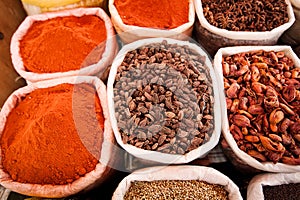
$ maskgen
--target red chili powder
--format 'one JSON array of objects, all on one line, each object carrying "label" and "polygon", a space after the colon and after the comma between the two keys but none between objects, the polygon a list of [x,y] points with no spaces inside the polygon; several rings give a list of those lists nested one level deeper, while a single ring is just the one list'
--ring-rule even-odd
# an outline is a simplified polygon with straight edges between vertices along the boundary
[{"label": "red chili powder", "polygon": [[[103,20],[96,16],[90,15],[79,17],[72,16],[64,17],[59,17],[43,21],[38,21],[34,22],[20,42],[20,54],[26,70],[37,73],[45,73],[64,72],[73,70],[77,70],[88,65],[97,63],[101,58],[105,48],[106,32],[105,24]],[[92,56],[91,53],[92,51],[95,51]]]},{"label": "red chili powder", "polygon": [[115,0],[114,5],[115,5],[122,20],[125,24],[129,25],[133,25],[141,27],[145,27],[163,29],[170,29],[175,28],[189,21],[188,17],[189,13],[189,0],[146,0],[148,1],[142,0]]},{"label": "red chili powder", "polygon": [[104,123],[104,119],[99,99],[94,88],[87,84],[74,85],[68,84],[63,84],[43,89],[38,89],[25,96],[11,112],[8,117],[0,142],[2,153],[2,164],[4,169],[11,177],[15,181],[24,183],[41,184],[50,184],[57,185],[70,183],[94,169],[98,162],[100,156],[103,137]]}]

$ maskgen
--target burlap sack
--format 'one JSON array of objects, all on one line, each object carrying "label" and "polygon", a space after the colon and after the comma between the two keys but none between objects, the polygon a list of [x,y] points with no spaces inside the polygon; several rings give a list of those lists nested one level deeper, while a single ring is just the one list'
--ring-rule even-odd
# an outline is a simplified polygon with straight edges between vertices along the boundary
[{"label": "burlap sack", "polygon": [[107,0],[41,0],[22,0],[22,4],[28,15],[40,14],[40,13],[56,11],[61,10],[71,9],[79,7],[102,7],[100,8],[106,9],[107,5]]},{"label": "burlap sack", "polygon": [[195,18],[195,14],[193,0],[189,0],[189,21],[186,23],[178,27],[172,29],[166,30],[157,29],[151,28],[141,27],[130,25],[124,24],[114,4],[114,0],[109,0],[109,5],[108,5],[111,16],[111,19],[114,26],[121,39],[124,43],[130,43],[134,41],[147,38],[158,37],[163,37],[172,38],[180,40],[186,40],[190,38],[192,34],[193,26]]},{"label": "burlap sack", "polygon": [[[222,134],[234,154],[230,160],[235,158],[236,155],[237,159],[235,163],[241,163],[241,168],[247,169],[243,165],[247,165],[254,168],[259,170],[273,172],[296,172],[300,171],[300,165],[289,165],[281,163],[265,162],[260,162],[243,151],[239,149],[239,148],[230,132],[229,127],[225,97],[224,90],[223,73],[222,64],[222,56],[227,56],[239,53],[253,51],[257,50],[272,51],[283,51],[293,60],[296,67],[300,67],[300,61],[299,59],[289,46],[239,46],[237,47],[228,47],[220,49],[215,56],[214,61],[214,66],[218,80],[219,88],[220,93],[220,97],[222,120]],[[252,171],[258,171],[254,170]]]},{"label": "burlap sack", "polygon": [[[143,159],[161,163],[187,163],[195,159],[200,157],[204,157],[208,152],[216,146],[219,140],[220,134],[221,116],[219,115],[220,111],[219,98],[219,94],[215,75],[209,58],[205,52],[198,46],[194,44],[190,43],[186,41],[182,41],[166,38],[151,38],[137,41],[124,46],[120,51],[116,57],[112,65],[109,76],[108,81],[107,87],[108,93],[108,101],[110,114],[112,125],[116,139],[119,145],[128,152],[134,156]],[[211,137],[208,142],[193,150],[186,154],[182,155],[176,155],[141,149],[129,144],[124,144],[122,140],[121,135],[118,128],[117,120],[115,115],[114,92],[113,93],[115,78],[118,68],[122,62],[127,52],[138,48],[145,45],[153,43],[161,43],[164,39],[170,44],[177,44],[181,46],[185,45],[190,48],[196,51],[201,55],[206,56],[206,65],[209,69],[213,84],[214,96],[215,99],[214,104],[214,129]]]},{"label": "burlap sack", "polygon": [[232,181],[226,176],[220,172],[212,168],[207,167],[183,165],[181,166],[154,167],[138,170],[129,175],[122,180],[119,184],[113,195],[112,200],[123,200],[123,198],[130,186],[132,181],[143,181],[166,180],[198,180],[207,182],[207,183],[223,185],[228,192],[228,196],[230,200],[237,200],[242,199],[239,189],[233,181]]},{"label": "burlap sack", "polygon": [[247,200],[261,200],[265,199],[264,197],[263,190],[263,186],[276,186],[284,184],[296,183],[300,183],[300,173],[298,172],[296,173],[276,173],[278,174],[272,173],[268,173],[255,176],[250,182],[247,189]]},{"label": "burlap sack", "polygon": [[289,21],[286,23],[270,31],[262,32],[257,32],[235,31],[231,31],[224,29],[219,28],[210,24],[206,19],[203,14],[202,1],[200,0],[194,0],[197,17],[195,25],[195,36],[198,42],[209,52],[211,56],[214,56],[218,49],[224,47],[230,46],[253,45],[276,45],[278,38],[282,35],[284,31],[291,27],[295,20],[293,10],[290,1],[286,0],[288,7],[288,11]]},{"label": "burlap sack", "polygon": [[45,88],[50,87],[64,83],[76,84],[83,83],[87,83],[92,85],[96,88],[100,101],[102,107],[105,120],[104,125],[103,140],[100,159],[95,169],[84,176],[69,184],[61,185],[48,185],[32,184],[16,182],[11,179],[10,175],[3,171],[1,159],[0,160],[0,184],[8,189],[24,195],[41,197],[56,198],[64,197],[75,194],[79,192],[88,190],[109,178],[112,169],[111,168],[115,161],[115,153],[113,149],[115,142],[112,130],[107,106],[106,89],[105,85],[96,77],[79,76],[77,77],[70,77],[44,81],[26,86],[15,91],[6,101],[0,113],[0,136],[4,129],[7,117],[11,111],[21,99],[22,97],[38,88]]},{"label": "burlap sack", "polygon": [[[38,15],[28,16],[22,23],[16,31],[13,36],[11,42],[11,52],[13,65],[16,71],[29,83],[45,80],[64,77],[70,76],[74,76],[83,75],[81,76],[89,75],[101,77],[104,72],[105,72],[112,62],[113,59],[118,50],[116,39],[114,35],[114,30],[111,23],[110,19],[107,15],[102,9],[98,8],[78,8],[78,9],[62,11],[58,12],[48,13]],[[38,73],[26,71],[22,59],[20,55],[20,51],[19,47],[20,41],[34,22],[37,21],[42,21],[58,17],[71,16],[75,16],[79,17],[85,15],[95,15],[102,19],[105,23],[107,33],[107,37],[105,49],[101,58],[98,63],[82,68],[78,70],[74,70],[66,72],[44,73]]]}]

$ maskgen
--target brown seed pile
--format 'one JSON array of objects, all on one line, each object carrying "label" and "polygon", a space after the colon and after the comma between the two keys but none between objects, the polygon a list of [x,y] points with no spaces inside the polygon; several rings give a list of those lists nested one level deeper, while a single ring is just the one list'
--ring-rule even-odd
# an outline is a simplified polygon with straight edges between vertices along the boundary
[{"label": "brown seed pile", "polygon": [[226,95],[227,111],[231,133],[240,149],[246,152],[253,157],[260,161],[282,162],[286,164],[299,165],[300,163],[300,68],[296,68],[292,60],[283,52],[273,52],[275,51],[266,52],[261,50],[247,53],[242,53],[224,57],[222,61],[224,80],[224,87]]},{"label": "brown seed pile", "polygon": [[202,4],[204,15],[210,24],[217,27],[222,29],[226,29],[232,31],[269,31],[283,24],[288,22],[287,3],[286,5],[285,0],[250,0],[246,1],[242,0],[202,0]]},{"label": "brown seed pile", "polygon": [[132,182],[130,187],[124,196],[124,200],[131,200],[135,199],[136,200],[140,199],[147,200],[175,200],[173,199],[180,200],[190,200],[194,199],[201,200],[228,200],[228,193],[225,189],[224,186],[215,184],[210,184],[206,182],[197,180],[160,180],[156,181],[149,181],[151,182],[143,181],[136,181]]},{"label": "brown seed pile", "polygon": [[165,40],[164,42],[147,45],[127,53],[121,65],[118,69],[115,81],[114,90],[115,113],[121,135],[124,143],[130,144],[143,149],[157,151],[174,154],[184,154],[198,147],[205,142],[209,140],[213,131],[213,109],[214,101],[211,76],[210,78],[209,70],[204,61],[205,57],[200,55],[186,46],[183,47],[176,44],[168,44]]},{"label": "brown seed pile", "polygon": [[299,191],[300,185],[300,183],[289,183],[291,184],[287,184],[272,186],[263,186],[264,199],[267,200],[282,199],[295,200],[299,200],[300,194],[300,189]]}]

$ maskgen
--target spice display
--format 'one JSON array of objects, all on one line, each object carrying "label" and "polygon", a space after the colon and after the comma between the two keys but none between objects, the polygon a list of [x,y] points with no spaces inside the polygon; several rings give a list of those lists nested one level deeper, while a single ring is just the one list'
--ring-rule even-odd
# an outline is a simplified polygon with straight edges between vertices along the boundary
[{"label": "spice display", "polygon": [[132,25],[142,27],[154,28],[163,29],[172,29],[177,27],[189,21],[189,0],[175,0],[171,1],[165,0],[151,0],[147,1],[139,0],[115,0],[114,3],[123,22],[128,25]]},{"label": "spice display", "polygon": [[290,183],[288,184],[279,185],[273,186],[263,186],[263,190],[264,198],[265,200],[284,199],[294,200],[298,200],[300,196],[300,192],[299,187],[300,189],[300,183]]},{"label": "spice display", "polygon": [[195,180],[158,180],[156,181],[149,181],[151,182],[143,181],[136,181],[132,182],[130,187],[124,197],[125,200],[134,199],[142,199],[146,200],[159,199],[190,199],[209,200],[207,199],[224,200],[228,199],[228,193],[223,186],[215,184],[211,184],[203,181]]},{"label": "spice display", "polygon": [[222,61],[224,86],[226,96],[227,112],[229,123],[231,133],[240,149],[246,152],[253,157],[260,161],[282,162],[286,164],[296,165],[300,165],[300,139],[299,134],[300,122],[299,118],[300,110],[300,75],[300,68],[295,67],[293,61],[283,52],[266,51],[260,50],[232,55],[223,57]]},{"label": "spice display", "polygon": [[115,114],[123,143],[133,145],[139,148],[173,154],[184,154],[199,147],[203,143],[207,142],[210,138],[214,128],[214,115],[213,111],[214,101],[212,82],[208,68],[205,62],[205,56],[200,55],[198,52],[186,46],[180,46],[176,44],[168,44],[166,40],[161,43],[153,43],[128,52],[118,69],[115,79],[114,90]]},{"label": "spice display", "polygon": [[282,25],[288,22],[289,18],[288,19],[287,5],[285,0],[272,0],[260,1],[252,0],[248,1],[236,0],[202,0],[202,4],[204,16],[210,24],[219,28],[228,30],[233,31],[269,31]]},{"label": "spice display", "polygon": [[10,175],[13,181],[24,183],[60,185],[70,183],[83,176],[94,169],[99,162],[103,137],[102,133],[104,129],[104,119],[99,99],[93,86],[86,84],[61,84],[50,88],[37,89],[23,97],[14,109],[10,113],[7,119],[1,138],[1,143],[2,163],[4,171]]},{"label": "spice display", "polygon": [[44,73],[65,72],[73,70],[78,70],[81,68],[97,63],[101,58],[105,48],[106,30],[104,21],[99,17],[92,15],[86,15],[81,17],[70,16],[64,17],[58,17],[42,21],[35,21],[24,36],[20,42],[20,55],[23,60],[24,66],[27,71],[38,73]]}]

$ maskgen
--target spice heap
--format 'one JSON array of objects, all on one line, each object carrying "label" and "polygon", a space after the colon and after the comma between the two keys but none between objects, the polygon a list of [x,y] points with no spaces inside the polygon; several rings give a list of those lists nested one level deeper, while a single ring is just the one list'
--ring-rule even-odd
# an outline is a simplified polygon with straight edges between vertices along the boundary
[{"label": "spice heap", "polygon": [[136,181],[132,182],[130,187],[124,196],[124,200],[138,199],[151,200],[158,199],[156,200],[175,199],[181,200],[190,199],[206,200],[211,199],[224,200],[228,200],[228,192],[224,188],[224,186],[214,184],[210,184],[206,182],[197,180],[159,180],[157,181],[149,181],[151,182],[143,181]]},{"label": "spice heap", "polygon": [[208,22],[212,25],[222,29],[226,29],[232,31],[269,31],[284,24],[288,22],[288,18],[287,5],[285,0],[262,0],[264,1],[250,0],[246,1],[242,0],[202,0],[203,13]]},{"label": "spice heap", "polygon": [[104,120],[99,99],[94,88],[90,85],[84,84],[73,85],[69,84],[63,84],[43,89],[37,89],[25,96],[9,114],[4,130],[1,137],[2,163],[4,169],[11,177],[15,181],[24,183],[43,184],[53,184],[57,185],[70,183],[94,169],[98,162],[103,138],[102,132],[104,128]]},{"label": "spice heap", "polygon": [[38,73],[44,73],[65,72],[82,68],[98,62],[101,58],[105,48],[106,32],[105,24],[103,20],[96,16],[90,15],[79,17],[71,16],[54,18],[43,21],[38,21],[34,22],[20,42],[20,55],[23,60],[24,66],[27,71]]},{"label": "spice heap", "polygon": [[300,103],[300,68],[296,68],[292,60],[283,52],[276,52],[272,51],[268,52],[262,51],[247,52],[224,57],[222,61],[227,108],[230,130],[239,148],[260,161],[284,162],[285,164],[300,165]]},{"label": "spice heap", "polygon": [[132,25],[142,27],[154,28],[163,29],[172,29],[177,27],[189,21],[188,17],[189,15],[189,0],[171,0],[173,1],[165,0],[150,0],[146,1],[142,0],[115,0],[114,3],[123,22],[128,25]]},{"label": "spice heap", "polygon": [[144,46],[127,53],[123,61],[119,67],[115,78],[114,91],[115,113],[121,135],[124,143],[133,145],[139,148],[173,154],[184,154],[199,147],[203,143],[207,142],[210,138],[214,128],[214,121],[213,112],[214,100],[212,82],[208,68],[205,63],[205,57],[201,55],[187,46],[180,46],[176,44],[168,44],[165,40],[161,43],[155,43]]},{"label": "spice heap", "polygon": [[284,199],[294,200],[298,200],[300,196],[300,192],[299,187],[300,189],[300,183],[289,183],[291,184],[287,184],[272,186],[263,186],[263,190],[264,198],[265,200]]}]

